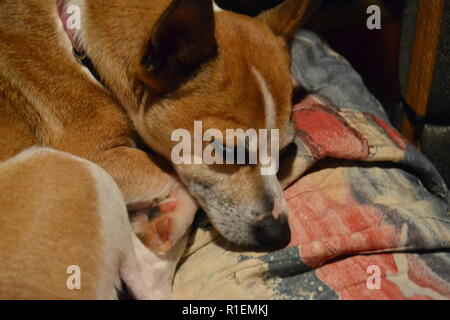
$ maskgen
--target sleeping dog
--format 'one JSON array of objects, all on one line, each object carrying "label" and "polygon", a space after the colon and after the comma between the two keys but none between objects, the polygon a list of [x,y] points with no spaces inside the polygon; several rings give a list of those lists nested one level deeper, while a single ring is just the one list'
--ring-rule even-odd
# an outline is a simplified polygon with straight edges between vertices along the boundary
[{"label": "sleeping dog", "polygon": [[[136,148],[132,136],[134,130],[151,149],[169,161],[175,144],[172,138],[173,131],[181,128],[193,133],[195,120],[201,120],[205,129],[279,129],[279,150],[290,145],[294,137],[294,128],[290,114],[292,93],[288,44],[296,28],[310,7],[310,0],[290,0],[254,18],[220,10],[209,0],[30,0],[26,1],[2,0],[0,4],[0,161],[6,161],[0,165],[1,244],[0,249],[0,298],[114,298],[120,274],[137,298],[168,298],[174,267],[183,249],[183,239],[197,209],[194,199],[206,212],[216,229],[227,239],[242,246],[271,250],[285,247],[290,238],[285,204],[280,183],[275,175],[260,175],[261,164],[174,164],[175,171],[182,183],[158,166],[149,155]],[[69,265],[79,266],[82,287],[69,290],[64,279]],[[132,213],[133,223],[142,240],[138,240],[132,231],[126,213],[125,207]],[[224,151],[238,147],[219,140]],[[97,81],[84,65],[89,65],[101,82]],[[149,214],[156,206],[158,215]]]}]

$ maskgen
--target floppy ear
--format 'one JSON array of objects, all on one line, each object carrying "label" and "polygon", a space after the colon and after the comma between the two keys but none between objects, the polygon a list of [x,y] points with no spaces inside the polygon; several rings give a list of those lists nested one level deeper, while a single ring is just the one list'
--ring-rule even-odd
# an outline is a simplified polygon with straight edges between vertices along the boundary
[{"label": "floppy ear", "polygon": [[146,83],[156,91],[162,93],[172,92],[196,73],[203,64],[217,55],[217,43],[215,37],[215,31],[214,14],[212,0],[174,0],[156,25],[148,44],[148,49],[142,61],[144,67],[146,71]]},{"label": "floppy ear", "polygon": [[298,28],[320,4],[322,0],[287,0],[274,8],[260,14],[257,19],[269,26],[274,32],[276,34],[284,37],[286,41],[290,42]]}]

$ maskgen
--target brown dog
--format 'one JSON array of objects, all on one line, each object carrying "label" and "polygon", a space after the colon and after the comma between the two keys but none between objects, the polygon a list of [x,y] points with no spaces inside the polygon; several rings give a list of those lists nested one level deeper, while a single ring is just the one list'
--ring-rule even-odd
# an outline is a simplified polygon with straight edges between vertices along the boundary
[{"label": "brown dog", "polygon": [[[123,221],[114,227],[99,223],[106,208],[111,208],[112,216],[122,220],[124,205],[101,202],[102,194],[108,194],[109,182],[93,180],[94,172],[104,172],[93,164],[87,170],[85,160],[46,149],[18,154],[29,147],[40,145],[78,156],[102,167],[116,182],[129,209],[138,212],[136,220],[147,246],[166,251],[183,236],[197,209],[181,184],[154,164],[147,154],[135,148],[129,134],[132,127],[152,149],[170,161],[175,144],[172,140],[172,131],[183,128],[193,133],[195,120],[202,120],[204,129],[279,129],[279,145],[281,150],[292,142],[294,134],[290,113],[292,92],[287,41],[311,5],[309,0],[290,0],[255,19],[213,8],[211,0],[94,0],[68,0],[59,2],[35,0],[24,1],[2,0],[0,7],[0,160],[9,160],[1,168],[2,190],[9,190],[8,196],[1,198],[2,238],[8,239],[8,247],[1,247],[0,256],[9,256],[14,242],[42,240],[42,245],[35,248],[24,246],[11,264],[3,263],[0,267],[0,297],[72,297],[60,290],[61,275],[56,276],[42,286],[22,276],[37,268],[47,275],[60,273],[44,259],[33,259],[34,266],[27,265],[27,256],[34,248],[36,257],[64,257],[63,263],[81,264],[85,260],[90,287],[81,297],[113,297],[119,268],[124,274],[124,279],[139,297],[166,297],[170,292],[170,275],[180,251],[159,258],[165,262],[158,265],[153,254],[144,252]],[[224,237],[241,245],[270,249],[281,248],[289,242],[289,231],[280,184],[275,175],[261,176],[260,165],[206,165],[182,164],[174,166],[178,175]],[[73,57],[73,48],[88,54],[107,89],[98,83]],[[81,29],[68,31],[62,14],[70,5],[80,9]],[[172,202],[154,222],[140,221],[143,212],[169,198]],[[126,233],[125,254],[120,254],[106,235]],[[76,248],[73,252],[61,250],[52,252],[52,245],[63,238],[63,230],[72,230],[64,244]],[[168,269],[165,286],[153,277]],[[37,230],[33,226],[34,214],[44,211],[38,218],[44,219]],[[100,285],[103,269],[113,267],[111,275]],[[146,263],[156,263],[152,274],[143,274]],[[17,184],[11,172],[27,172]],[[111,254],[115,263],[109,266],[103,258]],[[66,213],[55,223],[51,223],[60,211]],[[46,191],[40,185],[48,183],[51,188]],[[61,186],[56,183],[59,178],[67,182]],[[86,192],[74,197],[77,189]],[[145,281],[135,280],[140,277],[151,277]],[[112,197],[122,199],[114,191]],[[14,286],[18,292],[9,294]],[[156,294],[144,293],[154,289]],[[27,215],[20,215],[25,207]],[[228,144],[223,149],[236,147]]]},{"label": "brown dog", "polygon": [[[176,264],[183,250],[186,241],[182,241],[172,251],[162,256],[158,256],[149,250],[133,235],[124,201],[119,189],[110,176],[101,168],[86,160],[53,149],[41,148],[31,148],[0,164],[0,201],[2,210],[0,216],[0,262],[0,299],[112,299],[118,297],[115,289],[120,287],[120,275],[139,299],[166,299],[171,297],[171,286]],[[76,288],[70,287],[71,279],[80,285]],[[77,267],[79,274],[71,274],[71,267]]]}]

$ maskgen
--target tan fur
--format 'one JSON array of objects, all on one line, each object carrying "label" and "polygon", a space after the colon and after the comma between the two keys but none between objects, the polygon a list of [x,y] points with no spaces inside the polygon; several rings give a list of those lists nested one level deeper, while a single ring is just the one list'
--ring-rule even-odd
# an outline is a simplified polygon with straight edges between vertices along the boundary
[{"label": "tan fur", "polygon": [[[267,25],[270,26],[274,33],[281,36],[287,41],[291,41],[297,29],[320,4],[322,0],[310,0],[306,1],[287,1],[283,2],[277,7],[262,13],[258,18],[262,22]],[[275,10],[277,14],[273,14]]]},{"label": "tan fur", "polygon": [[[0,161],[8,159],[29,147],[35,145],[47,146],[91,160],[107,170],[119,186],[129,207],[148,208],[167,196],[174,187],[182,188],[172,176],[163,171],[143,152],[133,148],[126,115],[116,102],[82,70],[65,45],[65,35],[58,24],[54,2],[32,1],[25,3],[13,1],[1,1],[0,6],[0,49],[2,53],[0,60],[0,153]],[[0,217],[7,215],[16,225],[20,233],[2,233],[2,238],[15,242],[27,224],[15,215],[9,213],[1,200],[2,209]],[[178,240],[185,232],[196,211],[194,205],[184,206],[183,221],[189,221],[173,231],[172,243]],[[44,279],[58,267],[53,261],[40,260],[40,264],[45,273],[35,272],[35,280]],[[61,235],[51,226],[41,236],[46,243],[50,243]],[[102,244],[91,235],[91,245],[83,246],[86,255],[96,256],[95,249]],[[29,191],[37,193],[42,188],[38,180],[23,176],[24,182],[35,188]],[[85,293],[73,292],[59,297],[94,298],[93,292],[89,292]],[[28,198],[24,197],[16,198],[17,206],[22,206],[30,215],[33,204],[26,208]],[[54,189],[48,188],[47,193],[67,198],[68,189]],[[82,202],[71,211],[67,211],[67,218],[79,212],[85,212]],[[23,194],[22,185],[14,185],[9,192],[19,195]],[[73,187],[89,192],[88,183],[79,184],[74,180]],[[15,287],[19,292],[28,281],[25,277],[20,282],[7,288]],[[51,249],[47,246],[36,250],[36,258]],[[17,256],[18,261],[22,259],[22,265],[28,263],[25,248],[22,256]],[[58,208],[58,201],[49,213],[55,213],[66,208]],[[66,207],[76,203],[77,199],[67,199]],[[81,228],[89,221],[78,220],[76,225]],[[97,263],[86,261],[92,267],[99,267]],[[58,297],[60,291],[54,291],[53,297]],[[94,214],[95,207],[85,213]],[[89,206],[93,199],[84,199]],[[56,252],[64,257],[66,251]],[[55,274],[60,279],[67,275]],[[51,292],[40,297],[51,297]],[[50,174],[53,170],[50,164],[48,168]],[[13,294],[8,297],[22,297]],[[26,239],[32,243],[33,237]],[[38,198],[43,202],[47,198]],[[78,251],[73,254],[83,254]],[[71,170],[69,165],[66,170]]]},{"label": "tan fur", "polygon": [[[119,185],[128,203],[155,198],[155,191],[161,190],[160,198],[170,190],[165,186],[170,178],[155,166],[145,153],[131,147],[131,143],[126,115],[108,94],[91,80],[82,70],[67,48],[61,46],[60,37],[65,35],[58,33],[55,6],[52,1],[45,2],[37,0],[19,4],[15,1],[3,1],[0,5],[0,16],[3,26],[0,30],[2,56],[0,60],[0,88],[1,96],[0,109],[2,116],[0,120],[0,159],[8,159],[27,147],[37,144],[47,146],[85,158],[99,164],[113,176]],[[18,20],[16,12],[23,12],[24,19]],[[128,164],[133,160],[133,166]]]},{"label": "tan fur", "polygon": [[[102,248],[104,240],[99,236],[100,218],[97,213],[98,209],[97,192],[94,179],[86,166],[64,154],[44,151],[20,156],[0,165],[0,200],[2,211],[0,218],[0,233],[2,237],[0,244],[0,299],[93,299],[98,298],[97,289],[99,285]],[[67,268],[72,265],[78,265],[82,271],[82,290],[68,290],[66,283],[68,277]],[[117,212],[111,212],[111,216],[120,213],[121,208],[117,208]],[[114,288],[114,282],[110,286]]]}]

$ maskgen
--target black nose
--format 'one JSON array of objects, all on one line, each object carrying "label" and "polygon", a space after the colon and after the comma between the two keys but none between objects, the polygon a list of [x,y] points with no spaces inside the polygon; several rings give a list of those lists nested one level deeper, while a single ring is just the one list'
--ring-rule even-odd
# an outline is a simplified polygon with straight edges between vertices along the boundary
[{"label": "black nose", "polygon": [[291,234],[288,222],[287,215],[281,215],[276,219],[272,216],[265,218],[257,223],[254,230],[258,242],[263,249],[274,250],[281,249],[285,247],[289,244],[291,238]]}]

